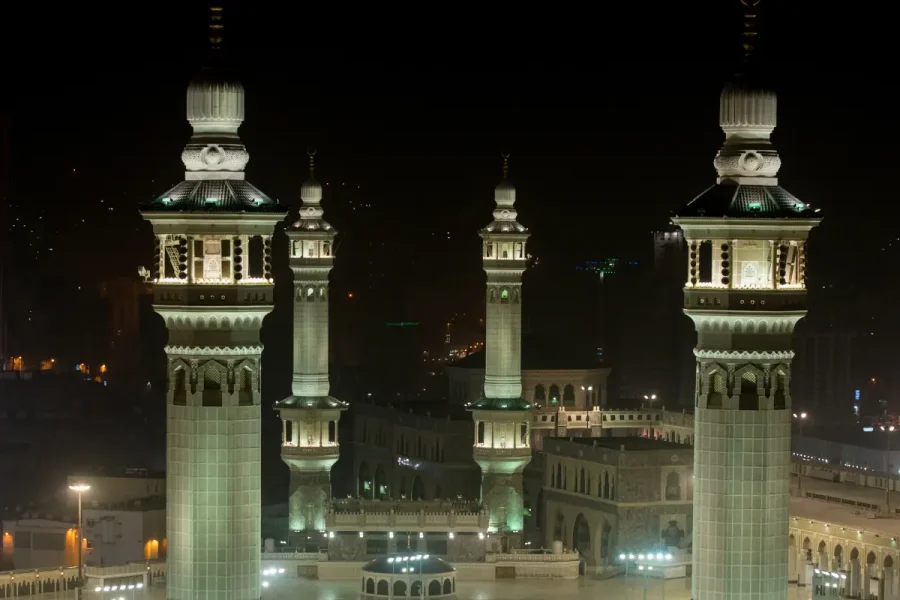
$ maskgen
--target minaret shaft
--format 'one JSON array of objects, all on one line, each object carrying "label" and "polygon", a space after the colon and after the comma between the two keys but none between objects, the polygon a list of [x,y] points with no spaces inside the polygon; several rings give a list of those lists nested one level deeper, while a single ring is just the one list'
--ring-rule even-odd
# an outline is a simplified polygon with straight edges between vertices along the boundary
[{"label": "minaret shaft", "polygon": [[323,397],[328,396],[330,386],[329,377],[329,340],[328,270],[319,269],[311,273],[301,267],[295,267],[294,296],[293,366],[292,395],[300,397]]},{"label": "minaret shaft", "polygon": [[293,361],[292,396],[275,404],[283,423],[281,458],[290,468],[289,511],[289,529],[295,537],[309,531],[325,530],[327,510],[331,499],[330,470],[339,457],[338,423],[345,404],[329,396],[329,274],[333,264],[333,251],[336,232],[322,217],[321,200],[323,190],[313,177],[312,154],[310,160],[310,178],[301,188],[302,205],[299,219],[286,230],[289,241],[289,262],[294,275],[293,312]]},{"label": "minaret shaft", "polygon": [[470,406],[474,423],[474,458],[482,473],[481,499],[488,513],[490,531],[517,535],[523,530],[525,509],[522,472],[531,459],[530,434],[530,405],[522,399],[521,356],[522,275],[526,267],[525,245],[530,233],[516,220],[515,189],[507,180],[507,164],[504,160],[504,179],[495,189],[494,221],[480,232],[483,242],[482,255],[487,284],[485,322],[485,370],[484,397]]},{"label": "minaret shaft", "polygon": [[714,163],[718,174],[717,183],[678,211],[672,221],[683,230],[689,250],[687,278],[684,291],[684,313],[693,320],[698,334],[696,361],[692,600],[786,600],[788,593],[788,537],[791,418],[791,337],[795,324],[806,315],[806,242],[811,229],[820,223],[813,210],[778,185],[777,174],[782,163],[769,138],[776,125],[776,95],[754,80],[740,77],[724,87],[720,101],[720,124],[727,138]]}]

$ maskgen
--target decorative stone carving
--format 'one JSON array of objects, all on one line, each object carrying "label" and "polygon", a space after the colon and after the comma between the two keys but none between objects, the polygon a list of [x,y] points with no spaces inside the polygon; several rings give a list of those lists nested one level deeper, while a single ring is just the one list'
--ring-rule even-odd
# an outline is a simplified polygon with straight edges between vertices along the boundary
[{"label": "decorative stone carving", "polygon": [[719,177],[776,177],[781,165],[781,159],[774,150],[743,150],[739,148],[731,148],[727,142],[725,147],[720,150],[714,160],[714,165]]},{"label": "decorative stone carving", "polygon": [[249,161],[249,153],[242,144],[188,144],[182,154],[182,160],[187,171],[243,171]]}]

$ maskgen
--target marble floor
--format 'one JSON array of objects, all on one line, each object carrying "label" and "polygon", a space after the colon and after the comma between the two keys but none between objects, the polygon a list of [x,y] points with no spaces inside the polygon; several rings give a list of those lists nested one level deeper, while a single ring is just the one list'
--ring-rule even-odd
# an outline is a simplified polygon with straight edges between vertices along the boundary
[{"label": "marble floor", "polygon": [[[598,598],[607,598],[611,600],[643,600],[643,581],[639,578],[625,578],[621,576],[613,579],[597,580],[582,578],[575,580],[523,580],[468,582],[458,582],[456,600],[594,600]],[[290,579],[280,579],[270,578],[270,585],[263,589],[262,600],[361,600],[357,581],[329,581]],[[666,581],[664,594],[661,581],[649,581],[646,600],[690,600],[689,580],[684,579]],[[97,593],[87,589],[83,600],[165,600],[165,589],[160,585],[139,592]],[[793,600],[810,600],[810,588],[799,588],[791,584],[788,599]],[[63,595],[49,594],[40,598],[48,598]]]}]

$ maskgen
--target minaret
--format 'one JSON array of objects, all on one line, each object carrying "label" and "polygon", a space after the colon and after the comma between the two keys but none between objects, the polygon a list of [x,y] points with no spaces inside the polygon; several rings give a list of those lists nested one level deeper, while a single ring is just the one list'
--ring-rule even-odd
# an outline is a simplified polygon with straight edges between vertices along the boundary
[{"label": "minaret", "polygon": [[310,153],[309,178],[301,187],[302,204],[298,219],[286,230],[289,241],[289,259],[294,278],[293,311],[293,364],[292,395],[276,404],[283,423],[282,447],[281,456],[290,469],[289,514],[289,528],[293,537],[300,532],[325,530],[326,513],[331,497],[330,470],[339,457],[338,422],[346,404],[329,396],[329,274],[333,265],[335,230],[324,220],[321,205],[322,187],[314,178],[314,153]]},{"label": "minaret", "polygon": [[522,471],[531,460],[530,433],[530,405],[522,397],[521,360],[521,327],[522,275],[526,267],[525,245],[530,233],[516,220],[515,189],[508,179],[508,155],[504,155],[503,178],[495,190],[494,221],[479,232],[483,241],[483,263],[487,278],[487,284],[484,398],[470,404],[475,428],[474,458],[482,470],[482,500],[489,514],[490,530],[508,533],[522,532],[524,515]]},{"label": "minaret", "polygon": [[273,296],[270,255],[272,233],[287,211],[245,179],[244,168],[250,158],[237,133],[244,118],[244,88],[221,69],[222,8],[211,8],[211,57],[202,73],[187,88],[187,118],[194,132],[181,156],[186,169],[185,180],[163,194],[141,204],[141,213],[152,225],[157,244],[152,272],[154,307],[168,328],[167,457],[167,598],[174,600],[205,600],[209,598],[260,599],[260,357],[263,349],[259,333],[264,317],[272,310]]},{"label": "minaret", "polygon": [[[720,123],[726,139],[716,158],[717,182],[676,213],[673,222],[683,230],[689,250],[688,276],[684,291],[684,312],[693,320],[697,331],[696,364],[693,536],[693,600],[783,600],[787,598],[789,485],[791,418],[791,337],[795,324],[806,315],[806,243],[810,230],[820,222],[816,211],[779,186],[777,176],[781,161],[769,138],[776,125],[776,94],[761,83],[750,60],[743,73],[724,86],[720,101]],[[745,56],[752,58],[756,1],[742,0],[745,8]]]}]

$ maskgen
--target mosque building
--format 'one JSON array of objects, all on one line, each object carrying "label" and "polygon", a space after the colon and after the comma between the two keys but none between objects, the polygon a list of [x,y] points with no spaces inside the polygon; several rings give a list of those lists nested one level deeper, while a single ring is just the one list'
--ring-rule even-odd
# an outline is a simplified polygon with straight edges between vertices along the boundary
[{"label": "mosque building", "polygon": [[[806,241],[820,220],[816,210],[778,185],[781,160],[770,139],[776,125],[776,96],[760,76],[753,59],[755,2],[745,0],[746,68],[725,85],[718,108],[725,141],[715,159],[717,182],[673,215],[688,254],[682,308],[696,328],[694,413],[651,406],[616,408],[605,387],[609,369],[573,361],[544,368],[523,359],[522,307],[530,230],[520,223],[506,154],[491,222],[479,231],[486,283],[485,348],[449,366],[451,399],[440,413],[349,403],[332,395],[329,367],[329,277],[337,257],[336,232],[326,218],[312,151],[298,213],[285,220],[288,210],[245,179],[249,155],[238,134],[244,118],[245,91],[222,60],[222,7],[210,9],[210,57],[187,89],[187,118],[194,132],[183,152],[185,180],[140,206],[153,228],[155,253],[150,275],[155,309],[167,326],[166,563],[151,572],[108,574],[107,578],[165,576],[167,598],[258,600],[273,571],[287,576],[354,579],[363,597],[452,596],[467,578],[615,576],[625,569],[629,552],[650,549],[672,555],[671,576],[691,577],[693,600],[782,600],[790,583],[822,585],[822,572],[835,573],[847,590],[859,594],[874,577],[879,598],[896,598],[900,580],[893,567],[900,530],[890,519],[868,523],[852,511],[887,512],[879,500],[845,492],[847,480],[880,497],[894,483],[858,477],[851,467],[835,466],[827,474],[808,456],[791,456],[791,333],[806,313]],[[283,221],[288,242],[293,326],[291,393],[274,404],[281,421],[281,458],[290,470],[286,530],[281,540],[262,540],[260,496],[261,400],[260,395],[261,325],[273,306],[272,236]],[[16,534],[27,526],[5,532],[2,546],[25,553]],[[21,585],[0,572],[0,598]],[[791,497],[791,477],[812,481]]]}]

